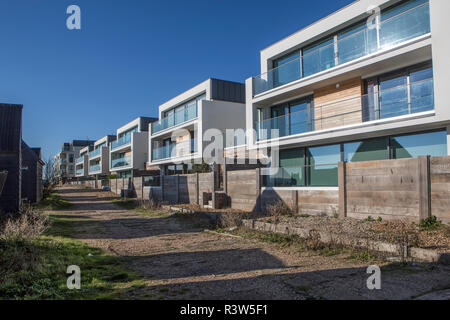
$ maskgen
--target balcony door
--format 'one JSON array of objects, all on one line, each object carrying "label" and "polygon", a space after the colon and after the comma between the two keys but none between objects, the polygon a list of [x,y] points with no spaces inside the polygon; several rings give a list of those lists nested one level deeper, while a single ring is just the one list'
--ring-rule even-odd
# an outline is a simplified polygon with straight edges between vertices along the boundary
[{"label": "balcony door", "polygon": [[420,112],[428,111],[434,109],[434,99],[433,70],[430,62],[418,65],[376,77],[365,80],[365,91],[366,95],[363,98],[363,121],[369,121],[394,117]]}]

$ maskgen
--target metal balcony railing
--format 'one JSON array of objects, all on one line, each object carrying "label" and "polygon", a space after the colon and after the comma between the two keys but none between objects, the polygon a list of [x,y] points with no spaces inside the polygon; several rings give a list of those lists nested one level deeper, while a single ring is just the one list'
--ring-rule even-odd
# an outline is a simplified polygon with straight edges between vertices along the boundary
[{"label": "metal balcony railing", "polygon": [[272,89],[345,63],[383,50],[397,45],[404,42],[421,36],[430,33],[430,16],[429,3],[425,2],[412,8],[405,7],[404,11],[396,15],[389,12],[381,14],[381,21],[378,25],[368,26],[364,25],[355,31],[338,34],[336,41],[330,40],[312,49],[303,49],[301,56],[267,72],[253,78],[253,94],[256,95]]},{"label": "metal balcony railing", "polygon": [[411,83],[407,85],[402,85],[373,93],[337,101],[328,104],[316,105],[312,109],[307,109],[268,119],[255,123],[258,141],[275,138],[338,127],[394,117],[433,110],[434,110],[434,101],[433,78]]}]

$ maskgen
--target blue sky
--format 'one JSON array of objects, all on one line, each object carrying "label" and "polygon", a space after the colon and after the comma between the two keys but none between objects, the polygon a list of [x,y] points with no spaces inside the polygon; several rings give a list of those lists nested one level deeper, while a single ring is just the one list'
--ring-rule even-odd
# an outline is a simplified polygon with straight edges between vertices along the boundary
[{"label": "blue sky", "polygon": [[[259,51],[277,41],[352,2],[351,0],[326,0],[304,1],[229,0],[225,1],[207,0],[178,1],[110,0],[1,0],[0,5],[0,103],[23,103],[23,138],[31,146],[42,146],[45,158],[55,154],[63,142],[75,139],[97,139],[109,134],[114,134],[116,129],[138,116],[157,116],[157,106],[210,77],[242,82],[249,77],[259,74]],[[66,9],[71,3],[81,7],[82,29],[69,31],[66,27]]]}]

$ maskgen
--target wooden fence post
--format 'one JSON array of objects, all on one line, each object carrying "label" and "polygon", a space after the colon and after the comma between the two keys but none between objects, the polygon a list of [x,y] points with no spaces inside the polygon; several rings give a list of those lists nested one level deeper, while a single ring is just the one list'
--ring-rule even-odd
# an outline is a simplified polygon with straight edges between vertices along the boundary
[{"label": "wooden fence post", "polygon": [[200,205],[200,201],[199,188],[199,173],[197,172],[195,173],[196,177],[195,189],[196,191],[196,204],[199,205]]},{"label": "wooden fence post", "polygon": [[227,194],[227,166],[226,161],[225,159],[223,166],[223,189],[225,194]]},{"label": "wooden fence post", "polygon": [[215,189],[217,184],[216,183],[216,176],[217,178],[216,169],[216,164],[213,165],[212,177],[211,188],[211,192],[212,208],[214,209],[216,208],[216,204]]},{"label": "wooden fence post", "polygon": [[179,191],[179,180],[180,177],[177,173],[176,180],[176,201],[177,205],[180,201],[178,200],[180,200],[179,193],[180,189]]},{"label": "wooden fence post", "polygon": [[256,177],[256,198],[257,196],[256,203],[256,211],[261,213],[262,209],[261,188],[261,172],[260,168],[256,168],[255,171]]},{"label": "wooden fence post", "polygon": [[339,217],[344,219],[347,215],[347,202],[346,181],[346,162],[339,162],[338,165],[338,180],[339,192],[338,190],[339,198]]},{"label": "wooden fence post", "polygon": [[292,209],[296,215],[297,214],[298,214],[299,209],[298,206],[298,192],[297,190],[293,190],[292,193],[293,208]]},{"label": "wooden fence post", "polygon": [[162,175],[161,176],[161,201],[163,202],[165,198],[164,195],[164,177],[166,176]]},{"label": "wooden fence post", "polygon": [[431,216],[431,194],[430,171],[430,156],[418,156],[418,172],[419,194],[419,221],[427,218]]}]

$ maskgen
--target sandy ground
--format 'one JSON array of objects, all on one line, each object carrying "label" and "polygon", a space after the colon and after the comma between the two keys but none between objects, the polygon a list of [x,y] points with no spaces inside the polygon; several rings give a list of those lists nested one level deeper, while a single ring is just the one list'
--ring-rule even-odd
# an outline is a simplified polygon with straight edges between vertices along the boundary
[{"label": "sandy ground", "polygon": [[145,278],[145,286],[130,293],[124,298],[135,299],[337,299],[450,299],[450,266],[418,264],[411,266],[388,265],[382,262],[381,290],[368,290],[366,283],[369,276],[366,272],[368,265],[348,258],[345,254],[326,257],[314,252],[299,252],[288,247],[235,237],[207,232],[171,215],[164,215],[156,217],[145,217],[133,211],[124,210],[109,201],[112,194],[96,191],[76,188],[71,186],[58,189],[61,196],[75,204],[70,210],[57,213],[72,219],[76,237],[88,244],[124,258],[130,268]]}]

